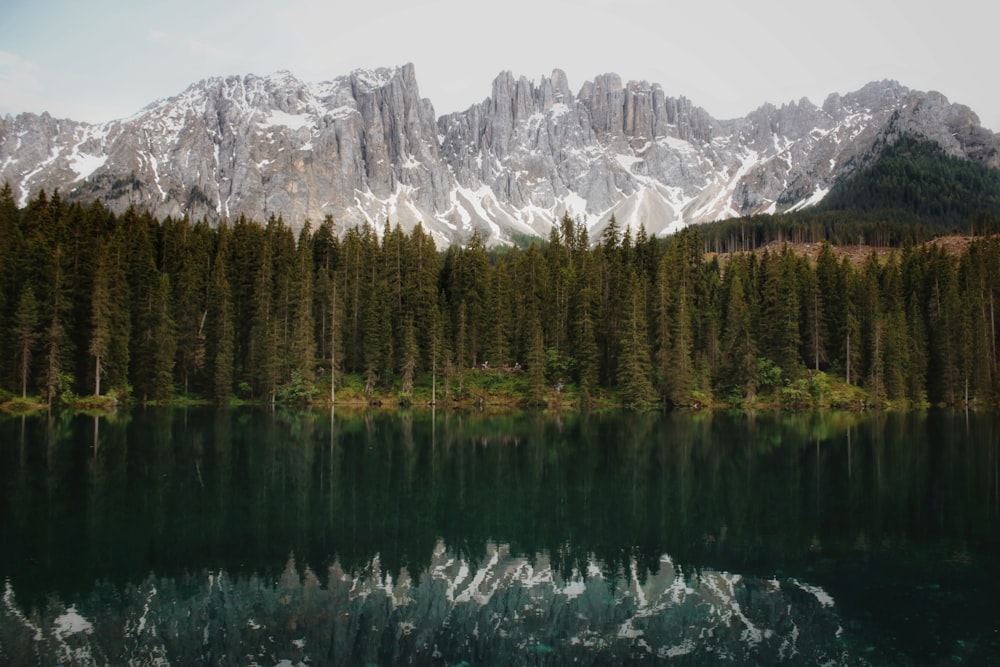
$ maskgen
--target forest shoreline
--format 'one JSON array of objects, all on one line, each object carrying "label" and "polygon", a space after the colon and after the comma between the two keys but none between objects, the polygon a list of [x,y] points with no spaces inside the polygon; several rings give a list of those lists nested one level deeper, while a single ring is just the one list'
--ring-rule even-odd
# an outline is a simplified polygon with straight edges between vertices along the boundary
[{"label": "forest shoreline", "polygon": [[[297,231],[273,215],[265,224],[243,219],[213,227],[205,221],[158,219],[132,208],[119,216],[95,202],[88,207],[41,194],[19,210],[8,187],[0,194],[0,403],[35,395],[48,405],[100,411],[121,404],[167,404],[202,399],[221,406],[237,402],[296,405],[323,401],[335,373],[337,402],[430,405],[435,384],[441,401],[467,405],[658,407],[887,407],[937,405],[1000,405],[1000,237],[995,235],[916,243],[907,235],[890,251],[863,244],[909,228],[868,219],[837,218],[838,240],[851,229],[855,247],[832,246],[826,228],[780,218],[685,229],[667,239],[650,238],[643,229],[620,228],[614,218],[593,242],[586,225],[565,216],[545,240],[533,240],[524,248],[488,248],[475,230],[466,244],[441,251],[419,224],[408,232],[387,222],[380,232],[370,224],[344,231],[330,218]],[[17,401],[7,409],[33,409]]]},{"label": "forest shoreline", "polygon": [[[140,401],[133,397],[101,396],[71,396],[51,407],[40,397],[16,397],[0,403],[0,412],[16,416],[52,411],[92,414],[109,414],[141,406],[181,408],[194,406],[228,408],[251,407],[272,407],[284,409],[321,410],[332,407],[353,410],[416,410],[437,409],[463,411],[475,410],[488,412],[531,411],[572,412],[601,411],[690,411],[743,410],[786,412],[829,410],[848,412],[887,411],[918,411],[934,408],[998,408],[976,402],[955,405],[891,401],[876,403],[870,393],[862,388],[846,384],[843,378],[833,379],[823,372],[811,372],[808,379],[786,384],[750,401],[726,401],[709,397],[683,405],[668,405],[663,402],[650,402],[638,405],[627,404],[617,392],[606,391],[585,400],[576,385],[563,385],[558,390],[554,387],[538,400],[530,400],[527,388],[497,390],[488,386],[490,376],[471,370],[461,393],[436,391],[433,384],[417,384],[410,395],[397,390],[375,390],[370,395],[358,390],[362,376],[350,376],[341,388],[335,389],[335,400],[315,385],[296,400],[243,399],[234,397],[224,404],[200,397],[175,396],[169,400]],[[825,387],[821,394],[813,393],[816,386]]]}]

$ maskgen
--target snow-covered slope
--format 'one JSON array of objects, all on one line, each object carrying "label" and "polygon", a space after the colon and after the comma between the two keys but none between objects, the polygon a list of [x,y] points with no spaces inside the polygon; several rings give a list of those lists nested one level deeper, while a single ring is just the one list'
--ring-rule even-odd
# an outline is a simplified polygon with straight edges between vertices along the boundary
[{"label": "snow-covered slope", "polygon": [[951,153],[1000,167],[1000,137],[982,128],[975,114],[938,94],[912,91],[894,82],[875,82],[851,94],[830,96],[820,108],[805,100],[778,107],[766,104],[742,119],[716,120],[684,98],[669,98],[657,84],[623,82],[614,73],[595,77],[573,95],[561,70],[535,81],[503,72],[494,81],[491,97],[465,111],[436,118],[431,102],[420,97],[412,65],[397,68],[355,72],[320,84],[304,83],[288,73],[208,79],[171,98],[156,102],[129,118],[93,125],[31,114],[0,118],[0,175],[23,205],[41,189],[59,189],[64,197],[99,198],[115,211],[135,204],[159,215],[223,218],[281,216],[294,227],[330,216],[343,228],[369,220],[379,228],[386,219],[410,229],[420,221],[441,246],[466,240],[475,229],[491,243],[506,243],[515,235],[545,235],[564,213],[587,223],[594,239],[611,217],[634,229],[643,224],[650,234],[667,234],[689,224],[753,213],[793,210],[817,203],[838,178],[855,170],[905,132],[936,140]]}]

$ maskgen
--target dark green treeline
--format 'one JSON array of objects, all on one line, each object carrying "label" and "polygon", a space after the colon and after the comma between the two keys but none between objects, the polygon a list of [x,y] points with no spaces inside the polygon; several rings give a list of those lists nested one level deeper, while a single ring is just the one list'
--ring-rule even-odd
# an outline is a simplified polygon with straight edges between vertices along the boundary
[{"label": "dark green treeline", "polygon": [[816,385],[816,369],[865,389],[873,402],[995,403],[998,395],[996,312],[1000,295],[1000,240],[979,240],[957,258],[934,246],[904,247],[886,259],[871,258],[860,267],[841,261],[825,246],[816,262],[785,251],[705,259],[699,230],[689,229],[664,242],[611,225],[594,244],[583,227],[566,218],[547,240],[522,250],[490,251],[479,237],[441,253],[421,226],[407,234],[397,226],[355,228],[339,237],[330,218],[297,234],[278,217],[263,224],[243,219],[218,227],[171,218],[160,221],[133,209],[116,216],[97,203],[86,206],[42,193],[19,210],[8,186],[0,192],[0,384],[7,395],[38,395],[53,403],[71,395],[116,393],[142,400],[167,400],[180,394],[215,399],[293,400],[307,398],[329,384],[331,362],[339,378],[359,378],[364,392],[406,395],[436,379],[441,395],[462,395],[465,372],[474,367],[519,369],[527,402],[540,401],[554,384],[574,384],[584,401],[612,389],[626,405],[663,402],[669,405],[751,400],[770,391]]}]

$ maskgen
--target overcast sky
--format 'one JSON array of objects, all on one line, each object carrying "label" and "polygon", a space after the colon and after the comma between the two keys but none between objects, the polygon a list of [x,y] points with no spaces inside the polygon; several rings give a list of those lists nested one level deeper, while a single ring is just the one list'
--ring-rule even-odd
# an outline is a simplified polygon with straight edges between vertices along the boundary
[{"label": "overcast sky", "polygon": [[171,96],[204,77],[288,70],[304,81],[323,82],[359,68],[390,67],[413,62],[422,96],[431,99],[438,114],[463,110],[489,95],[493,78],[504,69],[536,80],[556,67],[566,71],[573,92],[598,73],[617,72],[623,79],[658,82],[669,96],[685,96],[720,120],[741,116],[767,102],[778,104],[806,97],[820,105],[830,92],[848,93],[873,80],[894,79],[913,89],[940,91],[952,101],[970,106],[988,128],[1000,132],[1000,91],[996,74],[1000,4],[975,0],[924,3],[857,0],[817,3],[800,0],[685,2],[633,0],[506,0],[502,2],[390,0],[342,2],[338,0],[177,0],[173,2],[89,0],[5,0],[0,14],[0,115],[48,111],[54,116],[96,122],[129,116],[154,100]]}]

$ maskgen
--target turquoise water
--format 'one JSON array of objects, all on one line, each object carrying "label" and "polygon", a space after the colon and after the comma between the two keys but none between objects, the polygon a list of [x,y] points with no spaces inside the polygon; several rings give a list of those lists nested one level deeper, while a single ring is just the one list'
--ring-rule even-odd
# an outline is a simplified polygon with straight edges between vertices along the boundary
[{"label": "turquoise water", "polygon": [[997,415],[941,412],[883,415],[708,413],[483,416],[475,413],[294,412],[141,409],[112,419],[79,416],[4,418],[0,423],[0,571],[4,587],[0,634],[0,664],[365,664],[518,665],[657,663],[982,664],[1000,657],[1000,419]]}]

